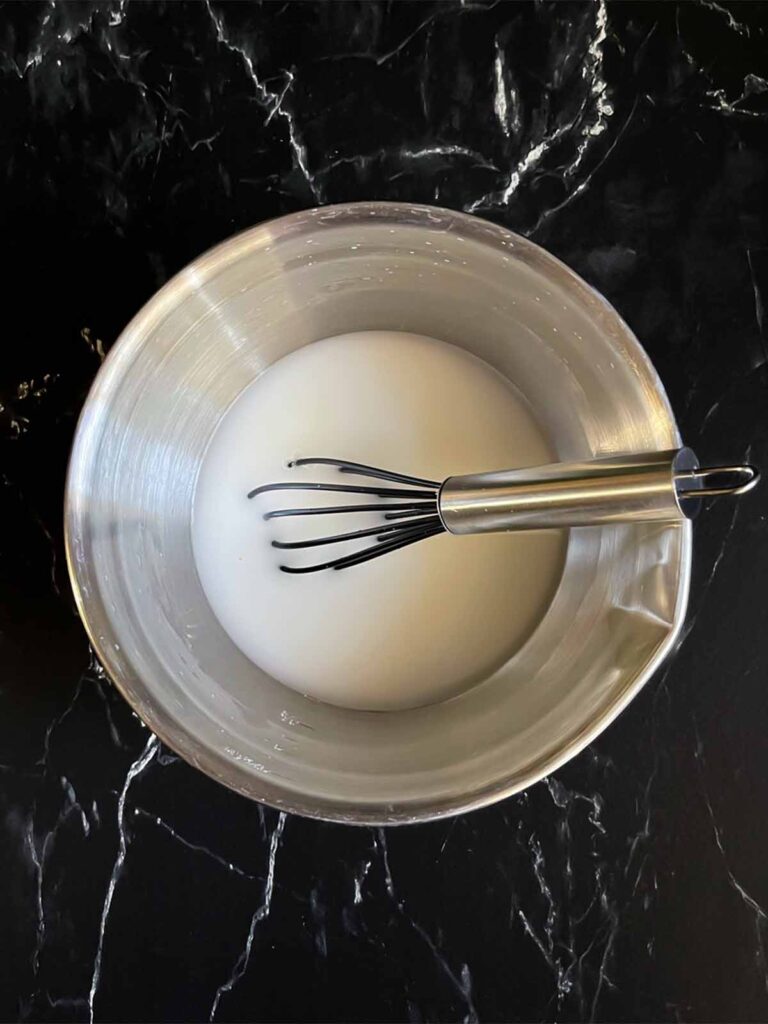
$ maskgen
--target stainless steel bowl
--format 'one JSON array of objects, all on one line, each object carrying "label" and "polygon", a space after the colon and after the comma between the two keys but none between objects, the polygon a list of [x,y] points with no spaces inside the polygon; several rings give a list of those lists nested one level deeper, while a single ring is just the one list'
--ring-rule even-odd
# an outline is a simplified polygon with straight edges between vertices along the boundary
[{"label": "stainless steel bowl", "polygon": [[189,535],[192,498],[201,457],[223,414],[243,389],[275,360],[313,340],[359,329],[398,329],[434,336],[472,351],[513,380],[528,398],[561,459],[677,448],[681,441],[661,383],[637,340],[612,308],[564,265],[529,241],[481,220],[446,210],[390,203],[361,203],[312,210],[281,218],[230,239],[185,268],[140,311],[111,350],[83,409],[71,458],[66,497],[67,556],[78,606],[93,646],[115,684],[150,728],[193,765],[248,797],[309,816],[354,823],[414,822],[484,806],[532,784],[572,757],[601,732],[641,688],[674,642],[686,610],[692,537],[689,524],[590,527],[570,532],[561,584],[548,610],[525,646],[488,681],[446,703],[400,712],[354,712],[314,702],[276,683],[241,654],[213,616],[197,577]]}]

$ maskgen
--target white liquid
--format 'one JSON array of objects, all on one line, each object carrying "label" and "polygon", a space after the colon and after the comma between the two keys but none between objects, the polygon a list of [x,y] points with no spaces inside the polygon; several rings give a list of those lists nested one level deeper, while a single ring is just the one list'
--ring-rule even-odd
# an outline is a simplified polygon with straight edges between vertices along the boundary
[{"label": "white liquid", "polygon": [[[520,647],[543,614],[561,576],[564,536],[556,531],[469,537],[437,536],[349,569],[291,576],[278,570],[281,563],[308,564],[344,554],[349,545],[294,551],[274,550],[271,540],[296,540],[373,526],[377,512],[263,521],[265,510],[322,504],[323,496],[310,492],[273,492],[248,501],[247,492],[260,484],[289,480],[368,483],[322,467],[285,468],[291,458],[317,456],[342,458],[439,481],[450,475],[547,463],[554,457],[529,411],[509,383],[488,365],[456,347],[425,337],[393,332],[361,332],[315,342],[281,359],[244,391],[224,417],[205,455],[196,491],[193,521],[193,544],[199,575],[213,611],[233,641],[254,663],[281,682],[319,700],[358,709],[392,709],[417,706],[447,698],[490,675]],[[327,495],[327,504],[360,503],[360,497]]]}]

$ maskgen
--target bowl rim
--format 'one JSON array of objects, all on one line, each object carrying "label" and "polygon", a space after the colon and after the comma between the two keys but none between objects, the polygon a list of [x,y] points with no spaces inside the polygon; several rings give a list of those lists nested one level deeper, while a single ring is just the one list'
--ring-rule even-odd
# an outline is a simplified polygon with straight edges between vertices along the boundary
[{"label": "bowl rim", "polygon": [[170,278],[140,309],[121,332],[98,369],[78,417],[66,475],[64,502],[64,541],[68,572],[76,606],[90,645],[113,684],[149,730],[179,756],[228,788],[277,810],[329,822],[370,826],[428,822],[486,807],[523,790],[551,774],[584,749],[611,724],[649,680],[676,643],[685,618],[690,586],[692,539],[692,525],[688,521],[668,527],[682,532],[677,570],[677,601],[668,631],[652,653],[603,707],[579,728],[544,751],[524,768],[470,793],[443,799],[406,802],[400,807],[387,803],[355,805],[326,798],[307,797],[275,786],[267,776],[256,776],[189,737],[161,707],[139,700],[131,684],[147,689],[138,673],[128,672],[115,654],[118,638],[104,609],[97,625],[100,602],[87,596],[87,569],[74,556],[76,541],[83,533],[84,516],[75,497],[78,481],[87,478],[91,421],[102,397],[119,380],[121,365],[131,359],[157,321],[175,304],[180,294],[193,290],[238,259],[306,223],[308,219],[328,217],[337,220],[367,212],[369,217],[387,224],[401,216],[413,223],[417,216],[427,230],[436,228],[436,218],[449,221],[447,227],[462,223],[477,242],[504,251],[511,242],[517,250],[535,257],[537,266],[554,271],[610,318],[668,418],[667,427],[681,446],[679,432],[666,392],[651,360],[628,325],[609,302],[562,261],[537,244],[507,228],[466,213],[425,204],[387,201],[361,201],[305,209],[270,219],[227,238],[201,254]]}]

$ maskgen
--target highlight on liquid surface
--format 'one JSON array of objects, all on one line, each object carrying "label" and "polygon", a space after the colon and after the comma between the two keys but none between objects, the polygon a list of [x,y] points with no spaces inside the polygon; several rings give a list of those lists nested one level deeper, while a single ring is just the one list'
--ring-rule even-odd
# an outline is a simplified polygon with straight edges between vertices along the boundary
[{"label": "highlight on liquid surface", "polygon": [[[350,708],[380,710],[414,707],[445,699],[488,677],[521,647],[547,608],[561,575],[565,543],[561,531],[458,537],[443,534],[339,572],[289,575],[278,570],[287,555],[271,546],[272,540],[299,540],[340,532],[338,517],[324,516],[263,520],[269,508],[341,503],[338,496],[283,491],[247,499],[254,486],[282,480],[340,482],[338,471],[321,467],[286,468],[291,459],[314,456],[340,458],[436,480],[459,474],[548,463],[555,457],[523,400],[509,382],[487,364],[463,350],[431,338],[396,332],[367,331],[325,339],[295,351],[273,365],[241,394],[223,418],[204,457],[196,489],[193,516],[193,546],[199,576],[214,613],[233,641],[256,665],[281,682],[313,698]],[[374,525],[379,513],[354,513],[343,516],[344,531]],[[317,561],[317,550],[290,552],[293,563]],[[333,548],[340,555],[354,547],[343,544]]]}]

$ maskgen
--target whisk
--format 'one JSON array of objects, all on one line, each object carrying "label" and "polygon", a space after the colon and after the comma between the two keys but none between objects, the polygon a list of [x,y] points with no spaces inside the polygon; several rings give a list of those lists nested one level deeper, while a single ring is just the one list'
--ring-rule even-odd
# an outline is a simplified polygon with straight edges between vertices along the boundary
[{"label": "whisk", "polygon": [[350,568],[445,532],[454,535],[634,522],[675,522],[694,514],[702,498],[743,494],[756,485],[760,473],[751,465],[719,466],[701,469],[691,448],[613,457],[528,468],[450,477],[440,482],[335,458],[298,458],[288,463],[288,468],[311,466],[333,467],[343,475],[367,478],[371,483],[364,485],[345,483],[280,482],[254,487],[247,498],[278,491],[316,491],[368,497],[372,501],[313,507],[271,509],[264,514],[264,520],[311,516],[332,516],[359,513],[377,514],[379,521],[369,527],[296,541],[271,541],[274,548],[291,551],[373,539],[371,544],[341,556],[304,566],[280,565],[283,572],[298,574]]}]

